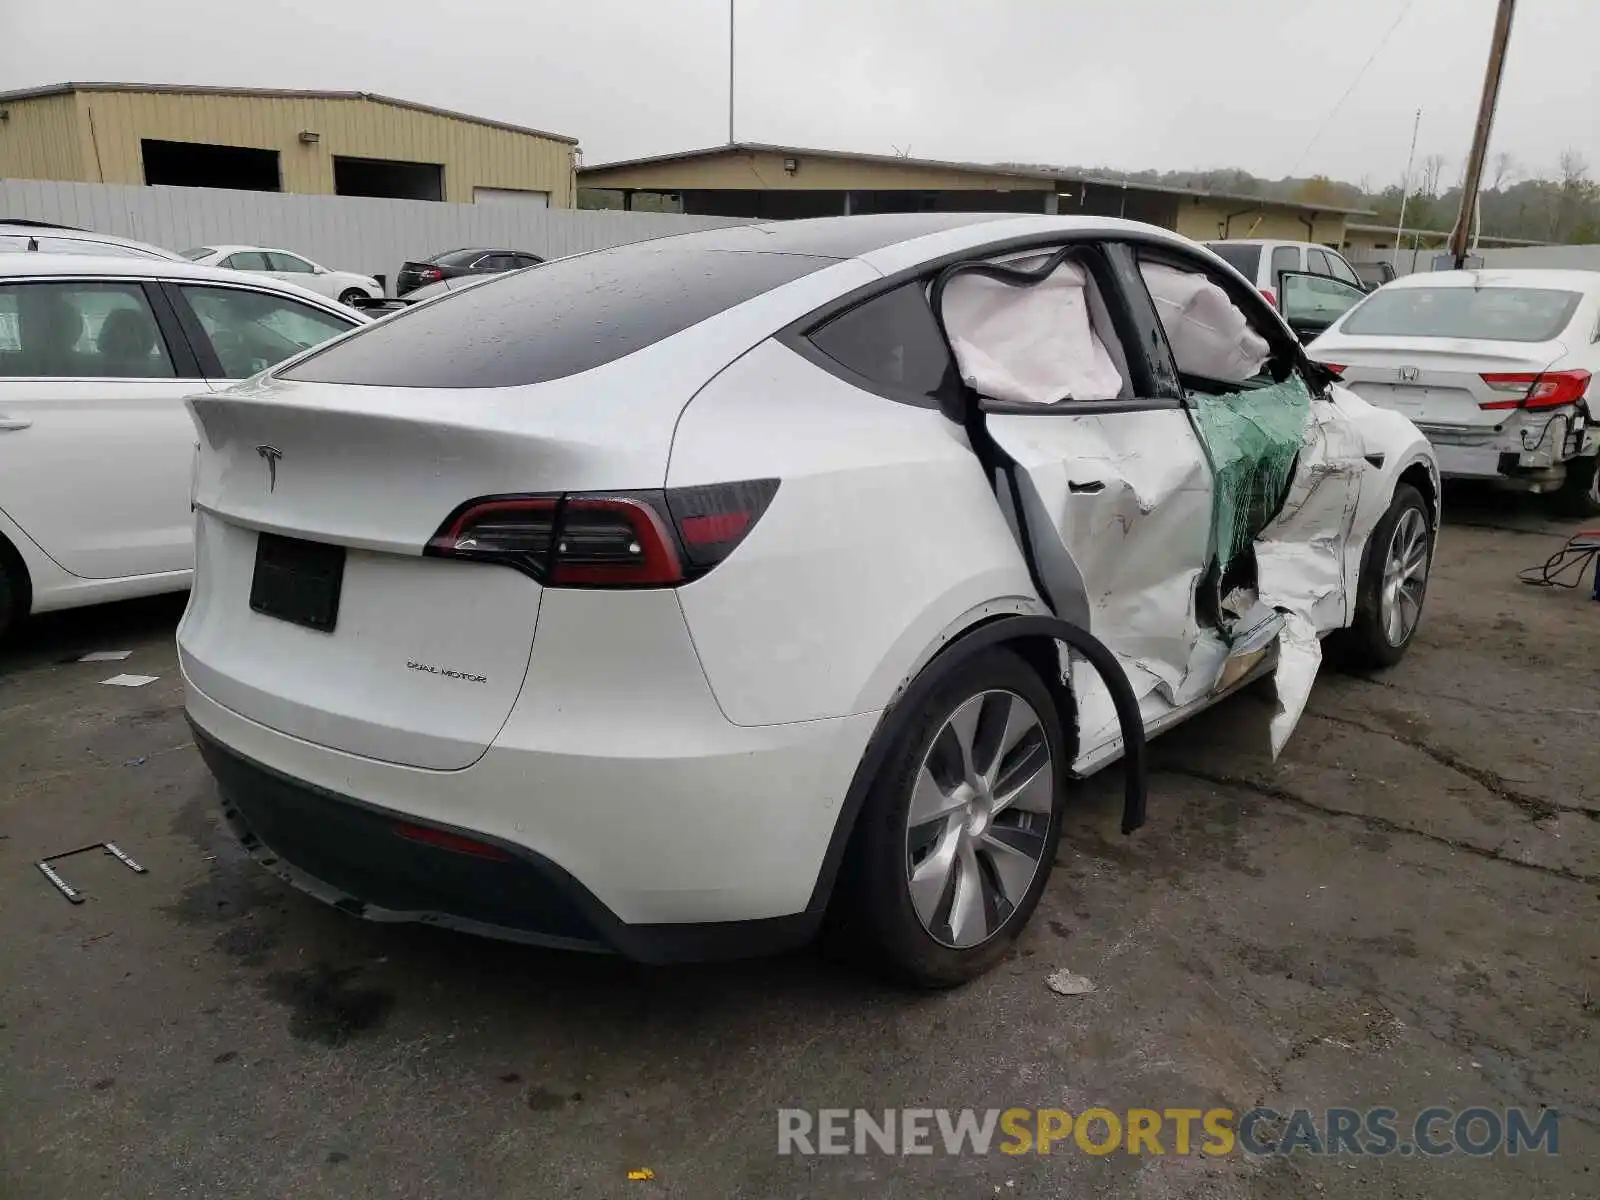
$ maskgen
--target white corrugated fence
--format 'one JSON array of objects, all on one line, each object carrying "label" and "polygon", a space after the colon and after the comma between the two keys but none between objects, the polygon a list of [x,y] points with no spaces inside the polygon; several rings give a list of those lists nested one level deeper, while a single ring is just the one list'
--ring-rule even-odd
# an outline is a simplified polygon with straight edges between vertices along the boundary
[{"label": "white corrugated fence", "polygon": [[260,245],[296,251],[330,268],[385,275],[390,290],[400,263],[454,248],[479,245],[528,251],[549,258],[682,232],[748,223],[742,219],[655,213],[548,209],[494,204],[466,205],[378,198],[288,194],[203,188],[118,185],[0,179],[0,217],[41,220],[139,239],[172,250],[223,243]]}]

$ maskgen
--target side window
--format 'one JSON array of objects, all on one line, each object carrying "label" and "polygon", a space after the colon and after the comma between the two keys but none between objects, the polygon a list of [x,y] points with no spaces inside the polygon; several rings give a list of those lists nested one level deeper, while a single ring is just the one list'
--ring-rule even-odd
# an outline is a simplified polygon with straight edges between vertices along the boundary
[{"label": "side window", "polygon": [[496,253],[484,257],[475,264],[475,269],[482,271],[493,272],[505,271],[513,269],[520,265],[514,255],[501,253]]},{"label": "side window", "polygon": [[1311,273],[1326,276],[1331,276],[1332,272],[1327,256],[1321,249],[1306,248],[1307,270]]},{"label": "side window", "polygon": [[[1205,266],[1177,255],[1140,255],[1140,270],[1162,326],[1175,365],[1187,390],[1219,394],[1273,383],[1272,360],[1272,332],[1257,313],[1236,301],[1221,278],[1213,277]],[[1274,265],[1280,252],[1292,247],[1279,247],[1274,250]]]},{"label": "side window", "polygon": [[253,375],[353,327],[355,323],[284,297],[243,289],[181,284],[180,289],[192,308],[228,379],[242,379]]},{"label": "side window", "polygon": [[515,258],[516,267],[521,268],[540,264],[543,260],[531,254],[517,254]]},{"label": "side window", "polygon": [[234,270],[265,272],[272,269],[265,254],[258,252],[238,252],[228,257],[221,265]]},{"label": "side window", "polygon": [[1335,252],[1329,251],[1326,255],[1333,277],[1352,286],[1360,287],[1362,282],[1352,267],[1342,256]]},{"label": "side window", "polygon": [[1282,315],[1289,324],[1309,340],[1365,298],[1367,294],[1359,287],[1345,284],[1333,278],[1306,274],[1292,274],[1284,278],[1280,299]]},{"label": "side window", "polygon": [[111,378],[174,378],[176,371],[142,287],[132,282],[75,282],[19,283],[0,286],[0,377]]},{"label": "side window", "polygon": [[806,336],[809,342],[828,357],[867,380],[894,391],[927,398],[930,404],[955,378],[954,363],[927,300],[923,282],[911,282],[886,291],[843,312]]},{"label": "side window", "polygon": [[1298,271],[1302,269],[1300,260],[1301,252],[1297,246],[1278,246],[1273,249],[1271,263],[1271,286],[1277,287],[1279,278],[1285,271]]},{"label": "side window", "polygon": [[265,256],[271,264],[271,270],[282,273],[315,273],[312,264],[297,256],[281,252],[273,252]]}]

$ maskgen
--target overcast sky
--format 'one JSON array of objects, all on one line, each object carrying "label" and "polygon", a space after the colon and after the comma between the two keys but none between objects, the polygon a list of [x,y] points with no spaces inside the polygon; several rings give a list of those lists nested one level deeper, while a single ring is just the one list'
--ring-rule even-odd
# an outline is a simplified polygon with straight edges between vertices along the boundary
[{"label": "overcast sky", "polygon": [[[737,139],[937,158],[1162,169],[1238,166],[1264,176],[1320,173],[1381,186],[1402,176],[1415,109],[1424,108],[1418,155],[1444,154],[1446,182],[1455,181],[1470,139],[1496,0],[1337,0],[737,0]],[[728,0],[0,0],[0,90],[76,79],[375,91],[576,136],[588,164],[717,144],[727,140]],[[1528,168],[1551,167],[1564,148],[1577,148],[1600,173],[1600,1],[1520,0],[1492,150],[1509,150]],[[1318,129],[1401,12],[1406,16],[1321,136]]]}]

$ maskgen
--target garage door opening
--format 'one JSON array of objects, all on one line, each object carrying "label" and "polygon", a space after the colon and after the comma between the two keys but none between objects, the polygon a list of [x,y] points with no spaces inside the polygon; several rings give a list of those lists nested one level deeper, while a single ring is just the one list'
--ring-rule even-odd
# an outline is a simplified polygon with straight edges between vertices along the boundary
[{"label": "garage door opening", "polygon": [[435,164],[334,156],[335,193],[339,195],[442,201],[444,197],[442,164]]},{"label": "garage door opening", "polygon": [[145,184],[269,191],[282,191],[278,151],[234,146],[141,139]]}]

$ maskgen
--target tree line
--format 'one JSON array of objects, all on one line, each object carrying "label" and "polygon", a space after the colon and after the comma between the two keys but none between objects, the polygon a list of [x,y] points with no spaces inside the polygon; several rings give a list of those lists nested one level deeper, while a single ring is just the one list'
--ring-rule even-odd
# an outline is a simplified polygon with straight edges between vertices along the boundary
[{"label": "tree line", "polygon": [[[1554,168],[1531,172],[1509,152],[1495,153],[1486,166],[1480,198],[1482,235],[1571,244],[1600,242],[1600,185],[1592,179],[1589,165],[1580,153],[1570,150],[1562,154]],[[1358,219],[1383,226],[1397,223],[1404,188],[1400,181],[1376,188],[1368,176],[1353,184],[1320,175],[1302,178],[1265,179],[1236,168],[1198,171],[1136,172],[1089,170],[1084,174],[1115,179],[1375,211],[1376,217]],[[1463,166],[1438,153],[1425,156],[1413,169],[1405,215],[1406,228],[1448,232],[1455,223],[1462,199],[1461,175]],[[1448,182],[1452,166],[1458,175],[1454,183]]]}]

